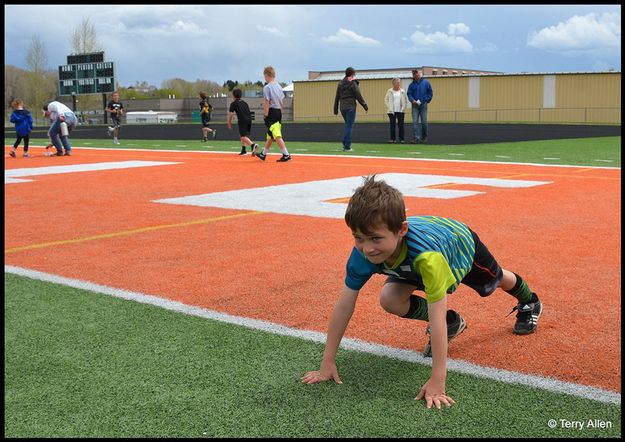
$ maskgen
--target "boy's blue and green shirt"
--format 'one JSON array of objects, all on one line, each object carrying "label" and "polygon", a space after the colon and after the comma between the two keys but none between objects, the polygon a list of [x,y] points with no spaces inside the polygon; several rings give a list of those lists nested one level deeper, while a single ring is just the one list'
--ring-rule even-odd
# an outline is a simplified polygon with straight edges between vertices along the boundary
[{"label": "boy's blue and green shirt", "polygon": [[353,290],[360,290],[374,273],[379,273],[395,276],[424,289],[428,302],[433,303],[456,290],[461,281],[471,269],[475,252],[475,243],[470,229],[463,223],[447,218],[432,216],[415,216],[407,218],[408,231],[403,240],[400,256],[392,266],[372,263],[354,246],[346,266],[345,285]]}]

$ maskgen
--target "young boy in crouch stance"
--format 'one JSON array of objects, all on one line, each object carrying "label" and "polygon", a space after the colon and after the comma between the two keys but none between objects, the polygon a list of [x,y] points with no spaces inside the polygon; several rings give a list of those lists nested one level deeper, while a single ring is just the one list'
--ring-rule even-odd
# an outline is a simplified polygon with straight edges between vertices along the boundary
[{"label": "young boy in crouch stance", "polygon": [[[501,267],[475,233],[464,224],[451,219],[433,216],[416,216],[406,218],[403,196],[399,191],[383,181],[376,181],[375,175],[365,178],[364,184],[355,191],[348,204],[345,220],[355,238],[355,245],[347,262],[345,285],[333,311],[329,326],[326,343],[320,370],[307,372],[300,380],[309,384],[330,380],[341,383],[335,361],[336,353],[354,310],[359,291],[375,272],[389,275],[380,294],[380,304],[388,312],[404,318],[428,321],[429,340],[423,355],[432,357],[432,373],[430,378],[421,388],[415,399],[425,399],[427,408],[434,406],[440,409],[442,404],[450,406],[456,402],[445,393],[447,352],[448,342],[466,329],[466,322],[456,311],[447,309],[447,294],[453,293],[461,282],[487,297],[499,287],[517,299],[517,318],[513,330],[514,334],[529,334],[536,330],[538,319],[542,311],[542,304],[520,276]],[[425,292],[425,298],[411,294],[416,290]]]}]

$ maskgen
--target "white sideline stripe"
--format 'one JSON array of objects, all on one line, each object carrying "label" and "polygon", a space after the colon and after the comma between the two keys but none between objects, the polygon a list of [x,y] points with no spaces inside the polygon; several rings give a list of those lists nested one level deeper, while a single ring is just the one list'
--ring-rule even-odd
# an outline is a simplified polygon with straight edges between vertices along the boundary
[{"label": "white sideline stripe", "polygon": [[[89,282],[9,265],[5,265],[5,272],[47,282],[59,284],[150,305],[185,314],[237,325],[244,327],[325,344],[326,334],[319,332],[296,329],[265,321],[235,316],[166,299],[151,295],[106,286]],[[461,360],[447,359],[448,370],[460,373],[511,384],[518,384],[530,387],[611,404],[621,405],[621,394],[613,391],[561,381],[555,379],[482,366]],[[431,366],[431,359],[423,357],[420,353],[408,350],[395,348],[351,338],[343,338],[340,348]]]},{"label": "white sideline stripe", "polygon": [[[545,167],[582,168],[601,169],[620,170],[622,167],[606,166],[580,165],[567,165],[518,162],[510,162],[478,160],[465,160],[445,159],[423,158],[411,158],[361,155],[355,156],[339,156],[339,158],[355,158],[386,159],[408,161],[423,161],[446,162],[472,163],[485,164],[510,165],[521,165]],[[74,148],[90,150],[106,150],[156,152],[198,153],[209,154],[229,154],[232,152],[224,151],[214,151],[186,150],[182,151],[173,149],[160,149],[156,151],[146,148],[129,149],[127,148],[111,148],[89,147],[72,147]],[[321,154],[299,154],[298,156],[326,157],[336,159],[337,155]],[[279,152],[273,152],[268,155],[279,155]],[[410,153],[422,153],[420,152],[407,152]],[[236,146],[231,148],[236,150]],[[340,148],[335,151],[341,151]],[[204,146],[207,147],[214,147],[212,146]]]}]

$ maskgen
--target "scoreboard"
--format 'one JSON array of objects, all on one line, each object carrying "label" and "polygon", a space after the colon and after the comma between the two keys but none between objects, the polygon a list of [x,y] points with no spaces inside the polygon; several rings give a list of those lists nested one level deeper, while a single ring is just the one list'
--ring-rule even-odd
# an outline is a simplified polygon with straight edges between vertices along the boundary
[{"label": "scoreboard", "polygon": [[114,63],[104,61],[104,52],[99,52],[71,55],[67,56],[67,64],[59,67],[59,95],[78,95],[102,93],[112,93],[115,89]]}]

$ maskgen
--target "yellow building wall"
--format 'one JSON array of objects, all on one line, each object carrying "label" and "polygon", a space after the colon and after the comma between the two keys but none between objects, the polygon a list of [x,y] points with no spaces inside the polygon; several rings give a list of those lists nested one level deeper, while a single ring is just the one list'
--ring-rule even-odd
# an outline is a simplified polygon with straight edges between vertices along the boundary
[{"label": "yellow building wall", "polygon": [[[621,73],[609,73],[559,74],[546,74],[556,76],[555,108],[544,108],[544,74],[479,76],[479,108],[469,107],[469,76],[447,77],[428,77],[433,89],[434,97],[428,108],[428,122],[531,122],[560,123],[594,123],[621,124]],[[343,122],[342,117],[333,115],[333,105],[338,81],[322,81],[318,82],[295,82],[294,97],[294,121],[307,122]],[[368,114],[357,104],[357,121],[387,121],[384,97],[391,84],[391,79],[359,79],[360,91],[370,107]],[[406,111],[406,122],[412,123],[411,110]],[[409,79],[402,79],[402,87],[407,90]]]}]

